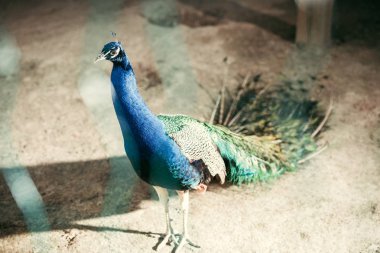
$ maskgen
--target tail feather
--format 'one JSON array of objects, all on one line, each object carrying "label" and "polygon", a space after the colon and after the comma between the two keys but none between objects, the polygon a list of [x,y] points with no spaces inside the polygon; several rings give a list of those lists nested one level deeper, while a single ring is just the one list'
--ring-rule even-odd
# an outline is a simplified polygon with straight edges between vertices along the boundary
[{"label": "tail feather", "polygon": [[[209,126],[212,137],[220,151],[223,158],[228,161],[230,169],[226,176],[234,183],[240,183],[266,179],[277,176],[288,170],[293,170],[298,167],[298,163],[317,150],[316,136],[313,134],[318,127],[323,117],[317,102],[309,99],[309,86],[303,81],[285,81],[279,85],[272,86],[262,85],[259,74],[255,76],[247,76],[240,87],[233,93],[222,91],[223,97],[218,101],[213,113]],[[236,94],[227,96],[223,94]]]},{"label": "tail feather", "polygon": [[206,124],[209,130],[211,138],[218,148],[221,155],[228,165],[227,177],[231,182],[239,184],[244,183],[248,183],[254,181],[264,181],[282,174],[287,168],[286,162],[279,149],[278,143],[273,138],[269,137],[246,136],[234,133],[226,128],[225,127]]}]

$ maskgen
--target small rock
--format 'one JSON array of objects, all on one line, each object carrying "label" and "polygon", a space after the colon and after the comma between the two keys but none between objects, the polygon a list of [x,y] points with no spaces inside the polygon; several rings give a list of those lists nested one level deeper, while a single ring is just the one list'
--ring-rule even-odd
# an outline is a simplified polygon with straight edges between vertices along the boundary
[{"label": "small rock", "polygon": [[380,245],[378,244],[371,244],[367,249],[367,251],[365,252],[370,253],[380,253]]}]

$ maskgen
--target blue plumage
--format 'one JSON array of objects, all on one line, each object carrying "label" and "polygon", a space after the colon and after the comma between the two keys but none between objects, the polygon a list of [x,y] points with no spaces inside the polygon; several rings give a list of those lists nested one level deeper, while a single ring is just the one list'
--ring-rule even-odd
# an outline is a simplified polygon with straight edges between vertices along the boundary
[{"label": "blue plumage", "polygon": [[[114,62],[111,76],[112,86],[112,95],[114,106],[121,127],[126,152],[137,174],[145,181],[153,186],[165,208],[166,233],[164,238],[157,246],[157,250],[171,240],[177,244],[176,253],[187,243],[197,246],[188,239],[187,222],[189,203],[189,189],[195,189],[201,192],[205,192],[208,184],[213,178],[218,179],[222,185],[226,179],[235,183],[249,182],[277,177],[285,171],[294,169],[297,164],[309,159],[306,155],[314,151],[316,147],[315,138],[327,119],[328,113],[316,130],[311,129],[320,119],[315,113],[316,103],[299,99],[290,93],[295,87],[284,86],[280,92],[273,91],[267,93],[265,99],[257,99],[265,89],[258,92],[254,90],[254,97],[248,85],[242,88],[229,104],[229,111],[224,115],[224,96],[219,107],[219,100],[213,114],[212,119],[219,108],[219,121],[228,126],[233,126],[236,131],[251,130],[256,133],[260,128],[263,134],[269,132],[269,136],[241,135],[224,127],[202,122],[184,115],[160,115],[156,117],[147,107],[138,91],[134,72],[127,56],[119,42],[111,42],[106,44],[96,61],[104,59]],[[176,189],[180,197],[183,214],[183,232],[179,242],[171,225],[168,206],[169,196],[167,189]],[[282,118],[282,111],[286,108],[291,100],[292,110]],[[248,95],[249,99],[254,99],[253,103],[246,103],[244,98]],[[298,113],[305,105],[309,105],[299,116]],[[281,136],[281,142],[276,138]],[[299,117],[305,114],[308,117]]]},{"label": "blue plumage", "polygon": [[187,158],[182,154],[180,148],[176,144],[166,133],[162,123],[148,108],[144,102],[138,91],[134,72],[128,58],[119,42],[110,42],[104,46],[101,54],[97,60],[106,59],[114,63],[111,76],[113,99],[114,106],[120,125],[123,134],[126,152],[137,174],[145,181],[153,185],[169,189],[182,190],[196,187],[201,182],[201,176],[199,171],[191,165]]}]

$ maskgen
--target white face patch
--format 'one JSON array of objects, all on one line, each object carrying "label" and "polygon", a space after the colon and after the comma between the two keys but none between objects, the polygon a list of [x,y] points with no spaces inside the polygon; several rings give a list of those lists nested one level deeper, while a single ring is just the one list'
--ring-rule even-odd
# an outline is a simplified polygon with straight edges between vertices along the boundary
[{"label": "white face patch", "polygon": [[118,56],[119,52],[120,52],[120,48],[118,47],[115,49],[113,49],[108,52],[108,54],[109,52],[111,57],[109,58],[112,59]]}]

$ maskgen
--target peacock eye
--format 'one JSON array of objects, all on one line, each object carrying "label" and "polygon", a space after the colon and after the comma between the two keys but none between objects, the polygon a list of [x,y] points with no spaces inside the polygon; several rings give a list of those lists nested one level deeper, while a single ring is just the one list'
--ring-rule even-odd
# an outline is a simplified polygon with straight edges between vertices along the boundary
[{"label": "peacock eye", "polygon": [[113,56],[115,56],[117,54],[117,50],[112,50],[111,52],[110,50],[110,55]]}]

